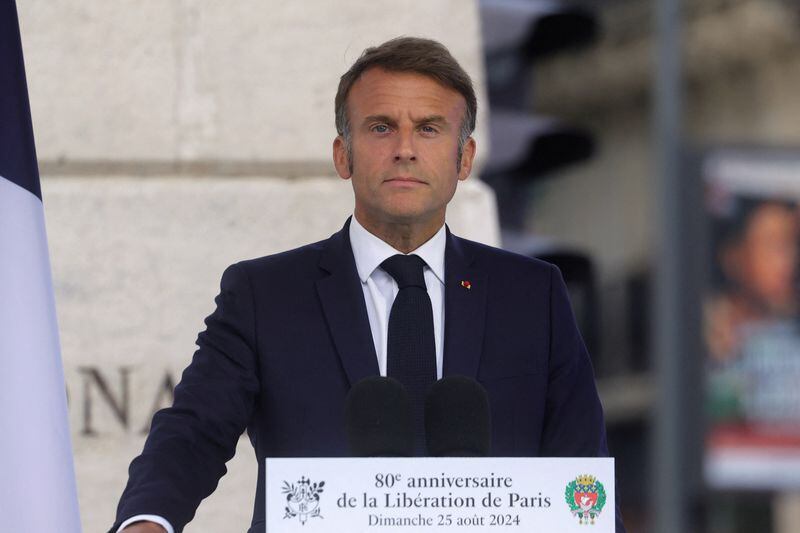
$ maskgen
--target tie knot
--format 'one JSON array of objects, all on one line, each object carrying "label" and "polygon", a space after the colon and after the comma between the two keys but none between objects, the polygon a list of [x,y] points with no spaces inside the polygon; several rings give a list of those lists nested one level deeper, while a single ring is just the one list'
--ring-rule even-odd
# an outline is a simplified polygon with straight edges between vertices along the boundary
[{"label": "tie knot", "polygon": [[426,286],[423,273],[423,268],[426,264],[423,259],[416,255],[407,255],[397,254],[387,259],[381,263],[381,267],[390,275],[394,278],[400,289],[412,286],[416,286],[425,290]]}]

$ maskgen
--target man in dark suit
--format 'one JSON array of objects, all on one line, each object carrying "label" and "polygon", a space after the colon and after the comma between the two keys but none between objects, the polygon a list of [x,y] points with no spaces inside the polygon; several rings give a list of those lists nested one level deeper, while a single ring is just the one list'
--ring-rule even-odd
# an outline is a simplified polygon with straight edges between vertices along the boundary
[{"label": "man in dark suit", "polygon": [[[575,323],[560,273],[554,266],[455,237],[445,226],[445,211],[459,181],[469,177],[475,153],[474,129],[477,104],[469,77],[441,44],[424,39],[399,38],[367,50],[342,78],[336,100],[337,135],[332,150],[338,175],[353,182],[355,214],[332,238],[287,252],[235,264],[224,271],[217,306],[197,340],[198,349],[175,390],[174,406],[156,413],[143,453],[131,463],[129,482],[119,504],[114,531],[123,526],[126,533],[181,531],[203,498],[213,492],[245,428],[256,451],[259,473],[251,532],[264,530],[264,457],[348,455],[343,416],[344,399],[352,385],[368,375],[393,375],[402,357],[424,357],[429,380],[456,374],[476,378],[488,391],[492,418],[492,454],[499,456],[607,456],[603,417],[589,358]],[[413,321],[424,315],[422,348],[408,356],[397,346],[395,302],[407,286],[391,262],[415,263],[424,312],[414,312]]]}]

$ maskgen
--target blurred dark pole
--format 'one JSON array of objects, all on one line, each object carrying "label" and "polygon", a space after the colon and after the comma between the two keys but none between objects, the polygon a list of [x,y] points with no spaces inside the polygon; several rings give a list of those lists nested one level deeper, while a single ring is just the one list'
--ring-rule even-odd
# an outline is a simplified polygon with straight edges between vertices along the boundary
[{"label": "blurred dark pole", "polygon": [[654,104],[655,176],[653,205],[655,212],[654,294],[653,351],[655,356],[656,380],[658,386],[652,447],[654,455],[650,502],[655,533],[687,533],[687,499],[683,493],[684,446],[681,439],[682,417],[689,414],[681,410],[684,387],[682,363],[686,357],[681,315],[685,287],[681,270],[685,252],[681,240],[681,197],[682,124],[681,65],[681,0],[656,0],[655,25],[656,31]]}]

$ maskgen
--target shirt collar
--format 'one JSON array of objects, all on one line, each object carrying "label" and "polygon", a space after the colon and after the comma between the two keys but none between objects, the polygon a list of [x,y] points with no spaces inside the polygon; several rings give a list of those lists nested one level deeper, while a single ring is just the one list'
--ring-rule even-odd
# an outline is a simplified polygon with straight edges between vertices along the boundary
[{"label": "shirt collar", "polygon": [[[383,261],[392,256],[401,253],[382,240],[365,229],[353,216],[350,223],[349,232],[351,245],[359,277],[364,284],[374,271]],[[411,253],[421,257],[437,278],[444,284],[444,257],[446,238],[445,224],[441,226],[435,235]]]}]

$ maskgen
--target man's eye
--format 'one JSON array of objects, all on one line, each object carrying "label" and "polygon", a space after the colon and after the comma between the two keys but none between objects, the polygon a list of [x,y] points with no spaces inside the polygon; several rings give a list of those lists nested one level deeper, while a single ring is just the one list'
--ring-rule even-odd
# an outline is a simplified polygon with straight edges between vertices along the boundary
[{"label": "man's eye", "polygon": [[424,133],[431,134],[435,134],[439,131],[433,126],[429,125],[425,125],[420,128],[420,130]]},{"label": "man's eye", "polygon": [[372,127],[372,131],[378,133],[386,133],[390,131],[388,126],[385,124],[377,124]]}]

